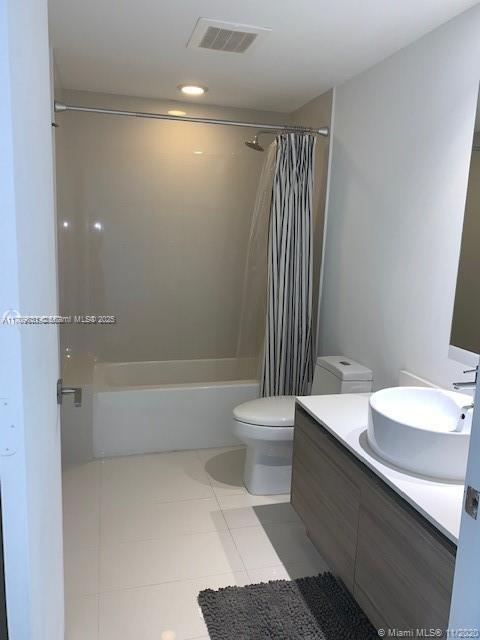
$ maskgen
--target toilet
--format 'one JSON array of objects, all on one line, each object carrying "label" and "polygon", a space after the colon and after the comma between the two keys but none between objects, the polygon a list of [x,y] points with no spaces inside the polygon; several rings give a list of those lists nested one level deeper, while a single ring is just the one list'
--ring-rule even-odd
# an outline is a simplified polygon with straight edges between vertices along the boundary
[{"label": "toilet", "polygon": [[[266,495],[290,493],[293,443],[295,400],[295,396],[278,396],[258,399],[244,403],[236,407],[233,412],[233,431],[236,437],[247,446],[244,473],[244,483],[249,493],[256,495]],[[370,392],[372,388],[372,371],[347,357],[339,356],[318,357],[315,367],[311,395]]]}]

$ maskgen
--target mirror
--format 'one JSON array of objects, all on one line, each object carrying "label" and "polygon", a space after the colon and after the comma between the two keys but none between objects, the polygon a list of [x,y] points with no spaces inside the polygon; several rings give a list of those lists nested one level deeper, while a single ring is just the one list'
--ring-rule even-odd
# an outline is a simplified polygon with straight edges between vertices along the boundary
[{"label": "mirror", "polygon": [[450,344],[477,354],[480,353],[480,213],[480,105],[478,102],[471,158],[464,220],[453,316]]}]

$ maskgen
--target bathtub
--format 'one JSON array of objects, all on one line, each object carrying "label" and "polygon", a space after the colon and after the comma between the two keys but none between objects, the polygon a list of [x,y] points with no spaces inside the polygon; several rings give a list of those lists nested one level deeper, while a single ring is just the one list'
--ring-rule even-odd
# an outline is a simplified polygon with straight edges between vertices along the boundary
[{"label": "bathtub", "polygon": [[232,433],[232,410],[238,404],[259,397],[259,385],[256,375],[257,360],[252,358],[225,358],[227,359],[116,363],[95,363],[93,378],[93,452],[95,457],[99,457],[227,446],[239,443]]}]

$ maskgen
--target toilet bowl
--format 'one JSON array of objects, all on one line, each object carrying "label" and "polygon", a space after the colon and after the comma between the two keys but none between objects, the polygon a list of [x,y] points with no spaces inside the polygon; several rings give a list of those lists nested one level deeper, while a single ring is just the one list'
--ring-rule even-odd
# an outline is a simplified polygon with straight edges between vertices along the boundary
[{"label": "toilet bowl", "polygon": [[[294,429],[295,396],[277,396],[261,398],[244,403],[236,407],[233,412],[233,434],[247,446],[244,471],[244,483],[249,493],[256,495],[267,495],[289,493],[291,484],[291,477]],[[372,372],[365,367],[343,356],[329,356],[317,359],[312,387],[312,395],[365,392],[372,391]]]},{"label": "toilet bowl", "polygon": [[259,495],[286,493],[290,492],[293,444],[295,396],[278,396],[258,399],[244,403],[234,409],[234,435],[247,446],[244,474],[244,483],[249,493]]}]

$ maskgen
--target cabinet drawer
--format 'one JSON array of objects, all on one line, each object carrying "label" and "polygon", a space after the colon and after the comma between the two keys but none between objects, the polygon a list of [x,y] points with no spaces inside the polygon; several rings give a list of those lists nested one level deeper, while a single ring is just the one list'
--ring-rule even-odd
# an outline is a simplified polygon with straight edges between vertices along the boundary
[{"label": "cabinet drawer", "polygon": [[306,526],[311,540],[332,569],[344,582],[352,592],[353,584],[357,527],[359,508],[359,489],[334,461],[300,429],[295,430],[293,465],[292,503]]},{"label": "cabinet drawer", "polygon": [[[357,590],[366,613],[374,622],[380,617],[388,621],[388,626],[400,629],[423,628],[447,628],[455,561],[455,546],[446,539],[396,496],[369,480],[363,484],[359,520],[354,594]],[[363,599],[362,594],[368,594],[368,599]]]}]

